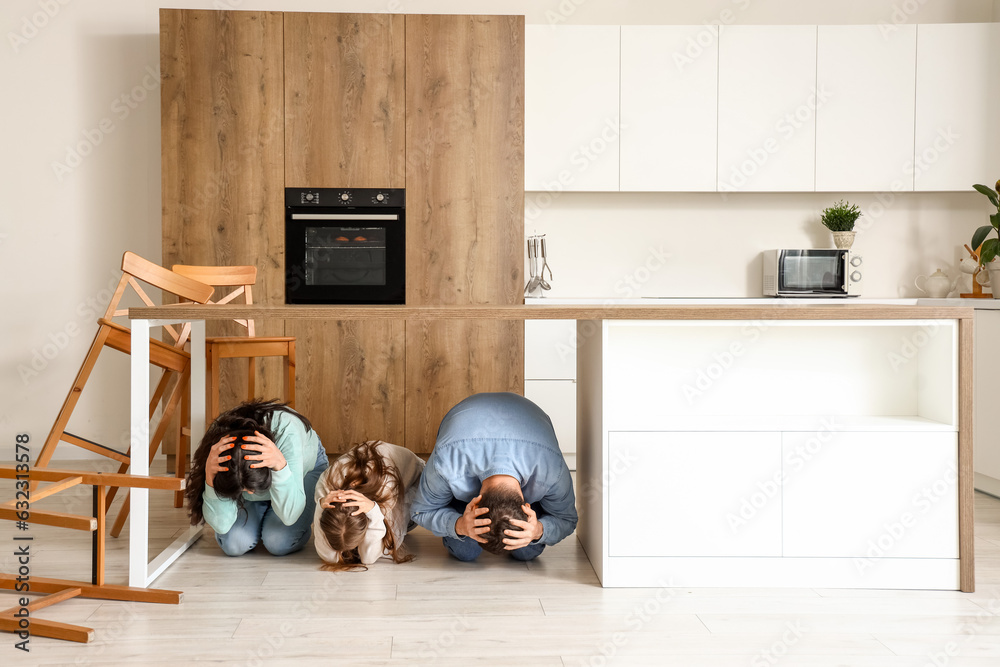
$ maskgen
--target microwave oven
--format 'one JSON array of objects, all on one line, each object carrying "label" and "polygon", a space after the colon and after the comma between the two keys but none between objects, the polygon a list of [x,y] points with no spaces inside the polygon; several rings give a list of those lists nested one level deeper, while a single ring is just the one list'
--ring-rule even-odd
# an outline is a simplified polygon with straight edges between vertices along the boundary
[{"label": "microwave oven", "polygon": [[763,255],[763,295],[778,297],[860,297],[863,275],[862,257],[847,250],[835,249],[777,249],[765,251]]}]

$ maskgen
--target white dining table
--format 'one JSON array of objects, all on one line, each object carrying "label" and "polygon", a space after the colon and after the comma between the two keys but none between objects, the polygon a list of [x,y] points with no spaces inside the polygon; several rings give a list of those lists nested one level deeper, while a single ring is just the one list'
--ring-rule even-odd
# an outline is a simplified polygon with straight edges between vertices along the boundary
[{"label": "white dining table", "polygon": [[[191,322],[191,375],[190,379],[191,413],[191,443],[199,443],[206,429],[205,375],[206,371],[205,342],[205,321],[188,318],[154,319],[131,319],[131,364],[130,415],[131,474],[149,475],[149,421],[150,379],[149,352],[151,333],[156,327]],[[203,532],[203,526],[189,526],[175,540],[152,560],[148,559],[149,539],[149,489],[133,488],[130,493],[129,538],[129,587],[146,588],[182,554],[200,538]]]}]

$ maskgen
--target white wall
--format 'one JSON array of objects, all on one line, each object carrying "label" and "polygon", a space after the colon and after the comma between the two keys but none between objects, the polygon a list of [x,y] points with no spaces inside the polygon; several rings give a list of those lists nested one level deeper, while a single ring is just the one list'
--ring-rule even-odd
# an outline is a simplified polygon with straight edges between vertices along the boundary
[{"label": "white wall", "polygon": [[[29,432],[38,451],[95,331],[94,318],[124,250],[130,249],[156,261],[160,258],[159,93],[154,73],[158,65],[158,0],[9,0],[4,4],[0,70],[2,136],[0,143],[0,259],[7,288],[0,297],[0,368],[0,460],[12,459],[14,433]],[[804,223],[828,199],[794,195],[739,196],[723,203],[714,196],[567,195],[550,208],[541,224],[550,235],[558,294],[587,289],[613,294],[616,277],[638,260],[647,245],[662,238],[676,258],[702,253],[721,264],[709,278],[692,276],[678,260],[663,272],[656,290],[665,294],[753,294],[744,233],[760,231],[760,246],[794,245],[816,235]],[[525,13],[531,23],[837,23],[990,21],[995,12],[991,0],[843,0],[833,3],[816,0],[714,0],[696,3],[679,0],[534,0],[308,1],[175,0],[169,5],[188,8],[352,11]],[[884,295],[895,295],[893,276],[934,269],[938,244],[924,240],[932,236],[953,245],[966,237],[978,201],[960,195],[907,197],[861,243],[875,248],[883,278],[871,282]],[[100,368],[70,426],[81,434],[110,444],[121,444],[127,431],[127,365],[123,357]],[[600,238],[603,222],[621,218],[620,208],[635,212],[634,221],[614,229],[641,232],[642,244],[622,242],[618,258],[602,271],[575,281],[571,257],[588,257],[613,246],[601,242],[573,249],[566,235],[572,223]],[[913,250],[898,252],[890,246],[896,238],[906,238]],[[66,446],[61,451],[78,458],[78,450]]]}]

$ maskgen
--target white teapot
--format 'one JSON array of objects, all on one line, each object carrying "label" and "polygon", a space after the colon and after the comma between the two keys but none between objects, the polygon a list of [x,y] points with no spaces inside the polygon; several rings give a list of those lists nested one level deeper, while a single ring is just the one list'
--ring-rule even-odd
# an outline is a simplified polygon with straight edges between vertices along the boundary
[{"label": "white teapot", "polygon": [[[915,287],[932,298],[943,298],[947,297],[954,287],[955,282],[946,275],[941,269],[938,269],[929,276],[920,275],[914,281]],[[920,282],[923,278],[923,287]]]}]

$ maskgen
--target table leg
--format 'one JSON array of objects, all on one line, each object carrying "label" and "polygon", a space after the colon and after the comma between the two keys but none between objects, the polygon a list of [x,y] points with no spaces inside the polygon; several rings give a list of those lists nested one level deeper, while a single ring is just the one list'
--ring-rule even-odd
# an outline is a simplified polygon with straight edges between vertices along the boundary
[{"label": "table leg", "polygon": [[[131,387],[130,391],[131,451],[131,475],[149,475],[148,459],[149,434],[148,429],[150,320],[136,319],[131,322]],[[130,492],[129,539],[129,586],[142,588],[146,587],[148,536],[148,489],[134,488]]]}]

